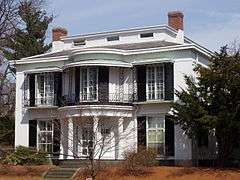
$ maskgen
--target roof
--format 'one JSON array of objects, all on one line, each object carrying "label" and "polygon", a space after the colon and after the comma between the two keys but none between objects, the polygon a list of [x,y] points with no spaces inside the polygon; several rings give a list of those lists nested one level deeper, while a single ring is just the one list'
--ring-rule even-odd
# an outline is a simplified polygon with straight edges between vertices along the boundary
[{"label": "roof", "polygon": [[131,50],[144,49],[151,48],[164,47],[178,45],[178,44],[170,42],[162,41],[155,41],[151,42],[145,42],[139,43],[123,44],[107,46],[103,47],[106,48],[111,48],[125,50]]},{"label": "roof", "polygon": [[155,25],[157,26],[140,27],[131,28],[125,29],[116,30],[108,31],[98,32],[94,33],[80,34],[75,35],[67,36],[62,37],[63,42],[64,40],[79,39],[77,38],[81,39],[83,38],[83,39],[91,37],[95,37],[106,36],[119,34],[136,33],[148,31],[161,30],[165,30],[167,29],[172,31],[173,32],[177,32],[176,30],[166,25]]},{"label": "roof", "polygon": [[28,59],[43,58],[55,57],[64,56],[68,56],[71,51],[72,50],[63,50],[61,51],[53,52],[42,54],[29,57],[26,58]]}]

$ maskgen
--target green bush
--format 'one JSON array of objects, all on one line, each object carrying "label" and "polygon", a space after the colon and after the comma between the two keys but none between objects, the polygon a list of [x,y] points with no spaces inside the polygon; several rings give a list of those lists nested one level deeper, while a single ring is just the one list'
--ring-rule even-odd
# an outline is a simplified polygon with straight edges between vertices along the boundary
[{"label": "green bush", "polygon": [[153,166],[157,164],[156,157],[157,155],[155,151],[151,149],[146,149],[146,147],[139,147],[137,152],[134,150],[132,150],[124,152],[124,157],[125,161],[123,164],[123,168],[124,174],[131,175],[140,175],[146,173],[148,167],[149,167]]},{"label": "green bush", "polygon": [[38,165],[47,164],[48,162],[47,154],[43,152],[35,150],[35,149],[30,148],[22,146],[18,146],[16,149],[16,151],[6,156],[6,157],[3,162],[8,164],[19,165]]}]

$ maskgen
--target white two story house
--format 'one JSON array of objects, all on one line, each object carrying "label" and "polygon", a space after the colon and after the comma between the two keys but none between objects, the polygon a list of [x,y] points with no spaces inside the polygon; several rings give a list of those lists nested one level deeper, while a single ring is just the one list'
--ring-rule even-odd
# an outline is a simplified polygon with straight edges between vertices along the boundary
[{"label": "white two story house", "polygon": [[[93,138],[90,133],[96,133],[98,138],[105,136],[111,137],[108,142],[109,151],[103,154],[102,159],[123,160],[123,152],[129,149],[136,149],[141,145],[155,149],[159,158],[170,159],[176,161],[193,160],[194,149],[191,141],[180,127],[169,120],[170,103],[177,100],[174,91],[186,87],[183,75],[190,75],[195,76],[193,69],[197,63],[207,67],[211,52],[185,36],[183,29],[183,13],[177,11],[168,13],[168,25],[164,25],[129,29],[70,36],[65,28],[56,28],[52,30],[53,36],[52,48],[50,52],[14,61],[13,64],[16,68],[16,85],[15,146],[22,145],[32,147],[52,153],[59,159],[77,159],[88,156]],[[113,123],[118,128],[111,128]]]}]

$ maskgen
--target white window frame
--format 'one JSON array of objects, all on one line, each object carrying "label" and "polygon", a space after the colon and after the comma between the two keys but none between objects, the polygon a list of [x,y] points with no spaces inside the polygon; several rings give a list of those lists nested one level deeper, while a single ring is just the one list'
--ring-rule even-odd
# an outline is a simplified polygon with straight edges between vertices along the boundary
[{"label": "white window frame", "polygon": [[[84,68],[80,68],[80,95],[79,93],[80,101],[83,102],[89,102],[89,101],[93,102],[98,101],[98,75],[99,69],[96,67],[82,67]],[[96,99],[91,99],[90,96],[90,92],[89,88],[90,90],[89,81],[90,83],[89,79],[89,75],[90,73],[89,74],[91,68],[95,68],[96,70]],[[82,99],[83,96],[83,94],[82,90],[83,92],[82,81],[83,81],[82,74],[82,70],[85,69],[87,70],[87,97],[85,101],[83,97]]]},{"label": "white window frame", "polygon": [[29,82],[29,74],[24,74],[24,85],[23,98],[24,106],[29,106],[30,104],[30,97]]},{"label": "white window frame", "polygon": [[[163,145],[163,155],[157,154],[157,156],[165,156],[166,151],[165,146],[165,142],[166,144],[165,139],[165,135],[166,137],[165,130],[165,117],[163,116],[147,116],[146,119],[146,145],[148,149],[148,143],[150,143],[149,140],[148,136],[148,132],[151,130],[155,130],[155,131],[159,130],[163,130],[164,134]],[[163,127],[159,127],[151,128],[148,127],[148,123],[150,118],[157,118],[158,120],[162,119],[163,121]],[[153,143],[155,142],[150,142]],[[159,143],[161,143],[160,141]]]},{"label": "white window frame", "polygon": [[[54,74],[51,72],[46,73],[36,74],[35,79],[35,105],[38,106],[53,106],[54,104],[55,99],[54,96]],[[40,92],[39,94],[38,79],[39,76],[43,76],[44,77],[43,86],[43,97],[41,97]],[[49,76],[48,78],[50,79],[49,77],[52,76],[52,86],[53,92],[46,92],[47,76]],[[51,101],[52,99],[52,103],[47,103],[48,99],[46,98],[50,98]],[[52,94],[52,96],[46,96],[47,93]],[[44,101],[42,104],[41,99],[45,100]]]},{"label": "white window frame", "polygon": [[[162,100],[166,99],[165,98],[165,71],[164,66],[163,64],[157,65],[148,65],[146,68],[146,97],[147,101]],[[149,73],[150,73],[149,69],[152,68],[154,69],[154,93],[153,91],[152,96],[154,96],[154,98],[149,98],[149,85],[150,87],[149,78]],[[157,68],[160,68],[158,67],[162,68],[162,77],[163,81],[162,85],[159,83],[157,83],[157,71],[158,73]],[[161,89],[157,89],[158,85],[161,86],[162,86],[162,91]],[[162,92],[162,98],[158,98],[157,95],[160,95]]]},{"label": "white window frame", "polygon": [[[37,120],[37,149],[40,150],[41,150],[40,147],[40,145],[51,145],[52,152],[49,152],[50,153],[54,152],[53,151],[53,143],[54,145],[53,139],[53,135],[54,125],[52,120],[48,120],[42,119],[41,120]],[[51,143],[40,143],[39,136],[40,138],[40,133],[51,133]],[[50,122],[51,124],[51,130],[40,130],[40,122]],[[48,152],[47,149],[46,147],[48,146],[45,146],[46,149],[43,151]]]}]

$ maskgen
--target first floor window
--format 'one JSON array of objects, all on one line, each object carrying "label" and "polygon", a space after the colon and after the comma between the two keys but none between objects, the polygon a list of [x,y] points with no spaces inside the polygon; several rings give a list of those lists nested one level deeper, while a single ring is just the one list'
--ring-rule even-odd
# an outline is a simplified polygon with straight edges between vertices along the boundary
[{"label": "first floor window", "polygon": [[152,149],[156,151],[159,156],[160,154],[160,156],[165,154],[165,122],[164,117],[147,117],[147,147]]},{"label": "first floor window", "polygon": [[43,73],[41,74],[37,74],[35,79],[36,89],[35,97],[36,101],[36,105],[53,105],[54,103],[54,77],[53,73]]},{"label": "first floor window", "polygon": [[164,99],[164,66],[162,65],[152,65],[147,67],[146,75],[147,79],[146,89],[147,93],[147,100],[159,100]]},{"label": "first floor window", "polygon": [[51,153],[52,152],[53,142],[53,125],[51,120],[39,120],[38,123],[38,150],[40,150]]},{"label": "first floor window", "polygon": [[94,67],[90,67],[86,68],[81,68],[80,72],[80,83],[81,87],[80,96],[80,100],[85,101],[92,101],[97,100],[97,91],[98,73],[98,69]]}]

